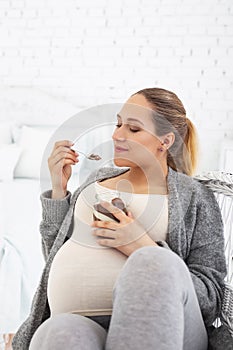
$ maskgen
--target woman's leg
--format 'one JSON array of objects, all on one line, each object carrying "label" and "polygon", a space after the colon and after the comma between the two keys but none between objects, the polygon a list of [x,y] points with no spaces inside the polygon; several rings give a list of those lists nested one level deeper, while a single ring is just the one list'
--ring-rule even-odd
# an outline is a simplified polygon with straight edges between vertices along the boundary
[{"label": "woman's leg", "polygon": [[38,328],[33,337],[30,344],[29,350],[52,350],[50,349],[62,350],[66,349],[73,350],[103,350],[105,346],[106,332],[101,326],[92,320],[83,316],[74,314],[59,314],[48,319]]},{"label": "woman's leg", "polygon": [[206,350],[208,341],[206,332],[190,273],[187,267],[180,257],[168,249],[160,247],[145,247],[137,250],[127,260],[115,284],[113,294],[113,311],[106,341],[106,350],[119,350],[123,349],[134,350],[145,349],[150,350],[154,349],[167,350]]}]

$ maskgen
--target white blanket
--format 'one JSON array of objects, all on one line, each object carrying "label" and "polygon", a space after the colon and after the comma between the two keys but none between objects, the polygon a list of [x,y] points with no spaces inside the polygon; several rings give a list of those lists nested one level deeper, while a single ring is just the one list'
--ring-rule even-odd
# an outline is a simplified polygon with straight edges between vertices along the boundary
[{"label": "white blanket", "polygon": [[40,194],[40,186],[38,180],[22,179],[14,179],[16,180],[5,182],[0,182],[0,334],[7,333],[14,333],[27,316],[29,312],[33,295],[37,286],[44,262],[41,251],[41,245],[39,231],[39,225],[41,218],[41,212],[39,196]]}]

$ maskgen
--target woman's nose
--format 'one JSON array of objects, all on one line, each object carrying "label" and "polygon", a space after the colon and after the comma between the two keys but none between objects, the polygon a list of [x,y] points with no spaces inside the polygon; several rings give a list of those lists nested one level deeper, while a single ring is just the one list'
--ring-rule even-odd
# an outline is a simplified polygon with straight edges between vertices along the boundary
[{"label": "woman's nose", "polygon": [[121,129],[123,129],[122,126],[120,127],[115,129],[115,130],[112,135],[112,139],[115,140],[117,140],[122,141],[126,139],[126,132]]}]

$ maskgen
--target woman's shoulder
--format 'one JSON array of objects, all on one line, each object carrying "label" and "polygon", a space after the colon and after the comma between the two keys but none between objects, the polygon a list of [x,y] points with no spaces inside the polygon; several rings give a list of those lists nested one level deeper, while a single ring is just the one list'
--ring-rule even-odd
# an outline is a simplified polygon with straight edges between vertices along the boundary
[{"label": "woman's shoulder", "polygon": [[[213,191],[200,181],[194,176],[190,176],[180,172],[176,172],[175,177],[176,175],[177,185],[179,187],[180,191],[190,191],[194,194],[201,197],[205,197],[210,198],[208,197],[213,197],[214,195]],[[176,171],[172,170],[173,174]]]},{"label": "woman's shoulder", "polygon": [[201,208],[205,211],[212,212],[217,219],[221,216],[220,209],[215,196],[214,192],[203,183],[194,177],[193,177],[177,172],[176,177],[176,188],[178,192],[178,197],[182,202],[184,208],[190,207],[190,203],[192,207]]}]

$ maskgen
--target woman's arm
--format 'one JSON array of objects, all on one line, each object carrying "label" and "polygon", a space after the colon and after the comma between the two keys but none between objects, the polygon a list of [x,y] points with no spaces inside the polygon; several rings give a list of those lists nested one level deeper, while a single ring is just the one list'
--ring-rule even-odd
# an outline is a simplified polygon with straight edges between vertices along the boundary
[{"label": "woman's arm", "polygon": [[70,203],[71,193],[67,192],[66,196],[61,199],[51,199],[52,191],[46,191],[41,195],[42,211],[42,220],[40,224],[40,231],[42,239],[42,249],[45,260],[47,260],[49,254],[57,235],[61,225],[68,211]]},{"label": "woman's arm", "polygon": [[48,159],[48,165],[50,173],[52,186],[52,190],[45,192],[41,195],[42,209],[42,221],[40,224],[40,231],[42,238],[42,249],[45,259],[47,259],[60,227],[69,208],[71,194],[67,190],[67,184],[72,173],[72,165],[73,165],[79,162],[78,157],[78,153],[71,149],[73,142],[68,140],[64,140],[55,142],[53,149],[49,158]]},{"label": "woman's arm", "polygon": [[192,239],[189,254],[186,262],[189,268],[196,291],[201,310],[206,324],[211,325],[219,314],[221,308],[222,290],[225,276],[227,272],[226,267],[226,263],[224,251],[224,243],[223,224],[220,209],[212,191],[207,188],[202,184],[200,187],[200,193],[196,193],[198,200],[198,204],[196,208],[196,220],[193,229]]}]

